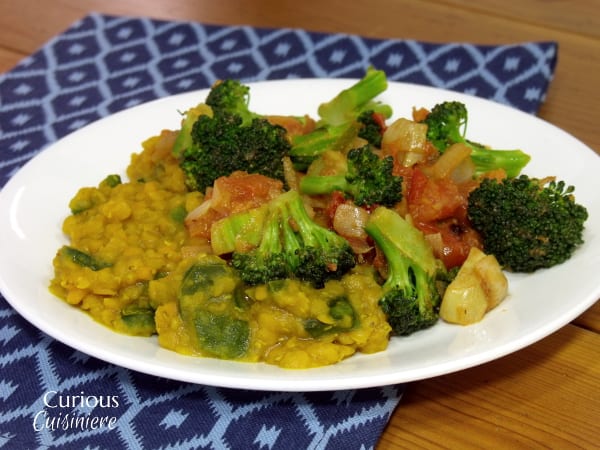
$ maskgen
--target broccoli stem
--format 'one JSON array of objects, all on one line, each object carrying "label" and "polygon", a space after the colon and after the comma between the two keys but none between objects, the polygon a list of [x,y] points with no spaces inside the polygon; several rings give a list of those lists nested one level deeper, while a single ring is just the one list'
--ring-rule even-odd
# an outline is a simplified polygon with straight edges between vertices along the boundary
[{"label": "broccoli stem", "polygon": [[291,229],[297,232],[304,246],[328,248],[331,244],[330,240],[332,236],[330,231],[315,224],[313,220],[309,217],[303,202],[299,195],[295,195],[290,201],[285,203],[285,208],[281,209],[283,217],[284,223],[289,224]]},{"label": "broccoli stem", "polygon": [[400,288],[406,291],[408,287],[412,285],[412,280],[410,276],[412,265],[410,259],[403,254],[398,252],[398,248],[388,236],[379,227],[371,225],[369,228],[369,233],[386,257],[388,277],[386,279],[383,286],[384,291],[388,291],[392,289]]},{"label": "broccoli stem", "polygon": [[451,145],[457,143],[463,143],[471,149],[471,158],[475,167],[475,175],[479,175],[493,170],[504,169],[508,177],[516,177],[530,160],[530,156],[526,154],[519,149],[509,150],[490,149],[467,139],[466,132],[468,120],[468,112],[465,104],[457,101],[446,101],[435,105],[424,120],[427,125],[427,139],[442,153]]},{"label": "broccoli stem", "polygon": [[381,309],[385,313],[394,333],[398,335],[407,335],[432,325],[438,320],[438,310],[441,297],[436,284],[440,270],[431,248],[420,231],[415,228],[391,209],[380,207],[372,213],[365,229],[383,253],[387,262],[387,277],[382,287],[384,293],[379,302]]},{"label": "broccoli stem", "polygon": [[211,248],[215,254],[220,255],[230,253],[239,248],[244,248],[255,247],[261,242],[263,225],[267,219],[269,213],[267,204],[259,207],[237,213],[232,214],[213,223],[211,227]]},{"label": "broccoli stem", "polygon": [[261,242],[258,247],[248,251],[237,251],[232,254],[232,265],[238,272],[243,281],[251,285],[259,284],[282,278],[294,278],[312,283],[315,287],[322,288],[328,279],[338,279],[352,268],[356,262],[352,248],[346,240],[334,232],[314,222],[306,210],[301,195],[296,191],[288,191],[269,202],[270,213],[265,226]]},{"label": "broccoli stem", "polygon": [[429,244],[426,240],[422,232],[412,225],[390,208],[378,207],[371,215],[365,229],[374,239],[376,237],[403,251],[417,265],[421,267],[429,274],[434,275],[438,269],[438,264],[436,259]]},{"label": "broccoli stem", "polygon": [[283,244],[283,250],[288,269],[288,273],[292,275],[297,271],[301,263],[299,253],[303,246],[303,244],[300,238],[296,233],[295,229],[292,227],[292,223],[296,223],[290,221],[289,216],[284,216],[281,210],[279,212],[281,220],[281,229]]},{"label": "broccoli stem", "polygon": [[475,166],[475,175],[480,175],[490,171],[495,170],[500,168],[504,170],[509,178],[515,177],[519,175],[523,168],[527,165],[531,158],[530,156],[520,150],[505,150],[489,149],[475,145],[468,142],[466,143],[472,149],[471,158]]},{"label": "broccoli stem", "polygon": [[[369,201],[369,197],[373,199],[379,200],[377,194],[382,191],[372,193],[374,194],[359,197],[360,193],[360,189],[355,183],[348,181],[347,175],[328,175],[324,176],[314,175],[307,175],[300,180],[300,190],[303,194],[312,195],[320,195],[327,194],[338,191],[348,195],[354,199],[355,203],[360,206],[379,202],[375,201]],[[397,191],[400,192],[400,187]],[[399,200],[399,198],[392,203]]]},{"label": "broccoli stem", "polygon": [[316,225],[308,215],[301,197],[294,191],[289,191],[276,199],[276,210],[280,213],[283,233],[283,246],[288,257],[292,264],[292,270],[295,271],[300,267],[301,262],[299,256],[300,251],[306,247],[323,247],[327,248],[329,246],[328,239],[321,238],[323,233],[331,233],[324,228]]},{"label": "broccoli stem", "polygon": [[311,163],[326,151],[330,150],[343,152],[349,148],[359,133],[361,126],[358,122],[350,122],[335,126],[326,126],[320,127],[307,134],[295,136],[292,140],[291,148],[289,154],[293,161],[295,168],[302,171],[306,170]]},{"label": "broccoli stem", "polygon": [[318,195],[327,194],[336,191],[347,192],[350,190],[348,182],[345,175],[307,175],[302,178],[300,182],[300,189],[302,193],[309,195]]},{"label": "broccoli stem", "polygon": [[294,137],[289,154],[297,170],[306,170],[310,163],[327,150],[348,151],[365,126],[364,119],[361,115],[367,111],[378,114],[385,118],[391,117],[392,111],[391,106],[374,101],[376,97],[387,89],[387,80],[385,72],[369,68],[364,77],[348,88],[341,91],[329,101],[321,104],[318,109],[320,119],[317,123],[317,128],[310,133]]},{"label": "broccoli stem", "polygon": [[331,100],[320,105],[318,111],[321,120],[331,125],[339,125],[355,119],[358,115],[375,97],[384,92],[387,88],[387,78],[385,72],[371,67],[368,68],[364,77],[350,87],[341,91]]},{"label": "broccoli stem", "polygon": [[353,149],[348,152],[346,165],[335,173],[328,175],[309,174],[301,178],[300,185],[300,191],[304,194],[315,195],[326,194],[336,191],[340,191],[352,197],[355,204],[360,206],[377,204],[391,207],[402,199],[402,177],[393,174],[393,161],[392,157],[381,158],[371,150],[370,144],[362,147]]}]

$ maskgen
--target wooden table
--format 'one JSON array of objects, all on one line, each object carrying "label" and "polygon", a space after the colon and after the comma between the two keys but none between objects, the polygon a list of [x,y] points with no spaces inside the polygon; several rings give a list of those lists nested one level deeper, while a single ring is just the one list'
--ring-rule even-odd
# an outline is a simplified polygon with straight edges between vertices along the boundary
[{"label": "wooden table", "polygon": [[[493,0],[372,0],[365,2],[342,0],[298,1],[280,0],[81,0],[0,0],[0,71],[5,72],[88,12],[150,16],[156,18],[194,20],[206,23],[303,28],[316,31],[353,33],[380,38],[410,38],[440,42],[452,40],[494,44],[534,40],[557,40],[560,46],[558,68],[539,116],[572,134],[600,153],[600,88],[600,21],[598,0],[523,0],[517,1]],[[532,346],[496,361],[457,373],[411,384],[400,406],[395,412],[379,444],[379,449],[406,448],[591,448],[600,446],[600,301],[572,323]]]}]

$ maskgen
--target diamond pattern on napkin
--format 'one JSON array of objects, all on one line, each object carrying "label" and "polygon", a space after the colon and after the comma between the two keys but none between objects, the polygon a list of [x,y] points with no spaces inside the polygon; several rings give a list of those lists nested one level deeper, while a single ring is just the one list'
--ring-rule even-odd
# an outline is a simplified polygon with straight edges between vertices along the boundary
[{"label": "diamond pattern on napkin", "polygon": [[[226,389],[184,383],[142,374],[108,364],[74,350],[41,333],[19,316],[2,299],[0,306],[2,352],[0,358],[0,448],[34,448],[63,449],[67,448],[146,449],[162,448],[185,449],[274,449],[289,450],[292,441],[294,448],[335,449],[372,448],[402,394],[402,385],[360,390],[314,393],[263,392]],[[48,430],[39,411],[47,411],[51,418],[108,416],[116,418],[115,427],[100,430],[71,428]],[[100,406],[58,405],[57,397],[77,396],[83,394],[102,398]],[[50,398],[50,404],[58,407],[53,409],[44,405],[44,398]],[[106,407],[109,397],[117,400]]]},{"label": "diamond pattern on napkin", "polygon": [[81,20],[9,72],[0,76],[0,148],[3,153],[0,168],[0,187],[25,162],[45,146],[93,121],[112,113],[159,97],[208,87],[218,78],[237,78],[247,82],[272,79],[322,77],[361,77],[369,64],[385,70],[390,80],[410,82],[461,91],[507,104],[534,114],[543,100],[556,63],[557,44],[549,42],[496,46],[480,46],[461,43],[437,44],[406,40],[376,40],[352,35],[315,33],[296,29],[260,29],[244,26],[226,27],[193,23],[106,16],[94,14]]},{"label": "diamond pattern on napkin", "polygon": [[[245,26],[219,26],[187,22],[174,22],[93,14],[87,16],[0,77],[0,187],[23,165],[46,146],[91,122],[115,112],[159,97],[208,87],[218,78],[237,78],[246,82],[273,79],[321,77],[361,77],[370,64],[386,71],[390,80],[411,82],[470,93],[535,113],[543,100],[556,64],[557,44],[548,42],[495,46],[480,46],[460,43],[438,44],[399,39],[379,40],[344,34],[315,33],[296,29],[264,29]],[[0,448],[80,449],[84,448],[209,449],[373,449],[394,408],[401,399],[404,386],[317,393],[289,393],[245,391],[195,385],[157,378],[110,365],[72,349],[46,336],[17,315],[4,299],[0,297]],[[115,427],[51,429],[43,424],[44,412],[50,418],[85,418],[115,416]],[[84,394],[116,401],[110,408],[94,405],[67,405],[50,409],[43,401]]]}]

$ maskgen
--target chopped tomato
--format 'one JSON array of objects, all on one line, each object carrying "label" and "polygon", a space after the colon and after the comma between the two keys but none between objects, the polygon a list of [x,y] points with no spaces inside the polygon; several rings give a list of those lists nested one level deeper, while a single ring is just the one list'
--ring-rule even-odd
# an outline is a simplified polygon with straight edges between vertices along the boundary
[{"label": "chopped tomato", "polygon": [[429,110],[425,108],[421,108],[417,109],[418,108],[413,108],[412,115],[413,120],[416,122],[422,122],[426,119],[429,114]]},{"label": "chopped tomato", "polygon": [[412,177],[413,171],[415,170],[414,167],[408,167],[394,162],[394,167],[393,165],[392,173],[397,176],[403,176],[403,186],[407,186],[410,185],[410,181]]},{"label": "chopped tomato", "polygon": [[467,219],[468,191],[454,182],[449,178],[429,178],[422,170],[415,168],[411,177],[407,195],[408,201],[408,210],[416,227],[427,235],[439,234],[438,244],[434,246],[434,251],[437,257],[449,268],[461,265],[467,257],[471,247],[482,248],[480,236],[470,226]]},{"label": "chopped tomato", "polygon": [[211,208],[220,212],[224,215],[248,210],[259,206],[282,193],[283,185],[281,181],[258,174],[251,174],[237,171],[228,176],[218,178],[214,183],[212,198]]},{"label": "chopped tomato", "polygon": [[436,224],[437,228],[441,234],[442,248],[437,255],[448,269],[462,265],[466,259],[472,247],[482,248],[480,236],[470,226],[453,219],[440,222]]},{"label": "chopped tomato", "polygon": [[429,178],[420,169],[414,169],[410,184],[408,195],[408,209],[414,221],[425,223],[449,218],[454,216],[458,210],[466,205],[466,196],[462,195],[457,185],[450,178],[433,179]]},{"label": "chopped tomato", "polygon": [[205,208],[202,214],[195,217],[189,217],[184,221],[190,235],[191,236],[206,239],[206,240],[210,239],[211,228],[212,224],[223,217],[220,213],[210,208]]},{"label": "chopped tomato", "polygon": [[271,115],[267,116],[267,120],[272,124],[281,126],[286,129],[287,135],[291,138],[298,135],[306,134],[314,130],[316,124],[315,120],[306,115],[302,119],[293,116]]},{"label": "chopped tomato", "polygon": [[189,213],[185,220],[185,224],[191,236],[209,239],[211,226],[216,221],[231,214],[246,211],[258,207],[281,194],[283,190],[283,185],[281,181],[258,174],[249,174],[245,172],[237,171],[226,177],[221,177],[215,180],[210,196],[197,208]]},{"label": "chopped tomato", "polygon": [[374,112],[372,115],[373,119],[379,126],[383,133],[387,127],[386,120],[386,119],[384,115],[380,113]]}]

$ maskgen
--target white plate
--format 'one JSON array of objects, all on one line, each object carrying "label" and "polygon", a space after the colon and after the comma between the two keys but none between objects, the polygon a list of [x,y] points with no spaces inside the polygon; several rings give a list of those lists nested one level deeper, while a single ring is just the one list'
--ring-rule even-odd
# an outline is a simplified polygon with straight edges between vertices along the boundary
[{"label": "white plate", "polygon": [[[455,99],[466,103],[470,112],[469,137],[502,148],[520,148],[533,156],[525,172],[533,176],[555,175],[576,187],[577,200],[586,206],[590,214],[584,236],[586,242],[566,264],[530,275],[509,276],[510,296],[480,323],[467,327],[453,326],[440,322],[433,327],[405,338],[393,338],[387,350],[378,354],[354,356],[334,366],[300,371],[291,371],[264,364],[247,364],[213,359],[185,357],[158,347],[155,339],[129,337],[117,334],[91,320],[87,315],[51,295],[47,288],[53,274],[51,263],[56,251],[66,240],[61,231],[62,220],[69,214],[67,203],[80,187],[95,185],[109,173],[124,172],[132,152],[139,152],[143,140],[165,128],[177,128],[180,118],[179,112],[205,99],[206,91],[184,94],[147,103],[98,121],[66,137],[42,152],[28,163],[9,181],[0,194],[0,290],[12,306],[32,324],[63,343],[102,360],[141,372],[182,381],[228,387],[264,390],[297,391],[332,390],[369,387],[417,380],[457,371],[499,358],[535,342],[562,327],[584,311],[600,297],[598,270],[600,266],[600,198],[597,179],[600,172],[600,158],[590,149],[570,135],[535,117],[489,101],[433,88],[391,82],[382,99],[393,105],[396,117],[410,117],[412,106],[431,107],[439,101]],[[257,112],[277,114],[316,114],[316,106],[350,84],[352,80],[290,80],[252,84],[251,108]]]}]

